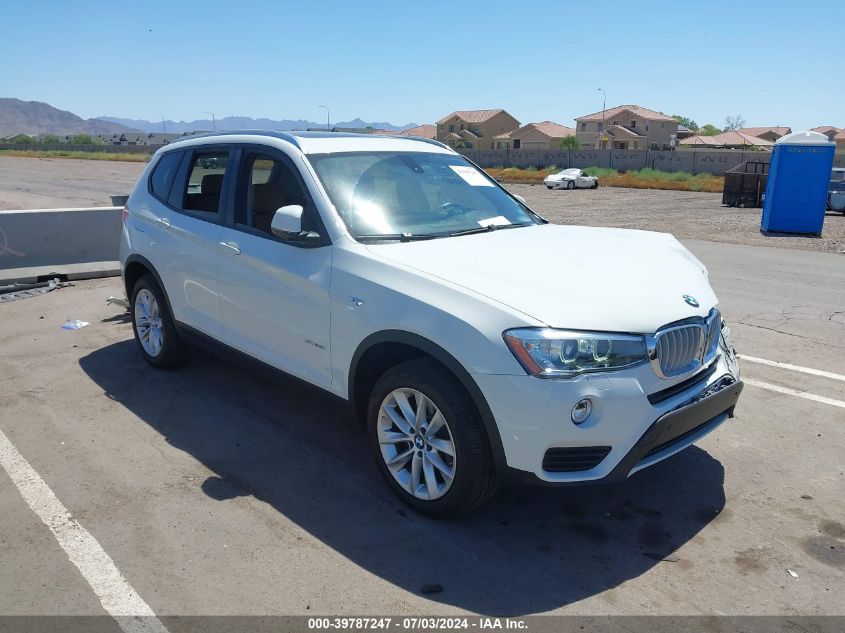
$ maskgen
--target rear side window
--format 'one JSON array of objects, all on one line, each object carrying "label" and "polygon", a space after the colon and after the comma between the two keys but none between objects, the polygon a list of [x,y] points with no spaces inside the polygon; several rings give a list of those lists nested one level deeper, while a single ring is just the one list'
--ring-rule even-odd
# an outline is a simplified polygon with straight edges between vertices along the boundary
[{"label": "rear side window", "polygon": [[188,211],[217,215],[220,208],[221,194],[224,180],[229,161],[229,150],[216,150],[207,152],[195,152],[192,159],[183,198],[183,208]]},{"label": "rear side window", "polygon": [[172,184],[182,158],[182,152],[178,151],[172,151],[163,155],[159,160],[154,169],[150,178],[149,185],[151,193],[160,199],[166,201],[169,195]]}]

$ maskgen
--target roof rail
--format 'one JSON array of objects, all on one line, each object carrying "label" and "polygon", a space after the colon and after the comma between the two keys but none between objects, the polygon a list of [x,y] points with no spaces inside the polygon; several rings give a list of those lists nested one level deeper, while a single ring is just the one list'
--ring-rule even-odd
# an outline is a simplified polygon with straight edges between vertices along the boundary
[{"label": "roof rail", "polygon": [[246,130],[232,130],[204,132],[183,136],[172,142],[174,143],[193,139],[237,135],[248,135],[267,136],[286,141],[300,149],[301,147],[295,135],[284,132],[267,130],[244,129]]}]

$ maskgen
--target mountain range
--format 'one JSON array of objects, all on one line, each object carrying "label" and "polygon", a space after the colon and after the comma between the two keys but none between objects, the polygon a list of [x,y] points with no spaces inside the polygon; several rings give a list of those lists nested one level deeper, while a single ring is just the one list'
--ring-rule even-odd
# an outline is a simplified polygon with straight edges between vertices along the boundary
[{"label": "mountain range", "polygon": [[[130,119],[106,116],[100,116],[100,120],[147,132],[159,133],[163,131],[170,133],[190,132],[200,130],[210,130],[214,128],[219,131],[228,130],[258,129],[263,130],[302,130],[312,128],[322,129],[326,127],[326,123],[299,119],[295,120],[287,119],[276,120],[267,118],[255,118],[240,116],[229,116],[212,121],[211,119],[198,119],[190,121],[151,121],[140,119]],[[415,127],[417,123],[410,123],[403,125],[396,125],[386,122],[368,122],[358,118],[348,121],[332,122],[332,127],[345,128],[365,128],[369,127],[393,131],[399,131]]]},{"label": "mountain range", "polygon": [[0,137],[16,134],[36,135],[50,133],[59,135],[74,134],[101,134],[106,135],[134,131],[132,128],[116,123],[95,119],[84,119],[68,111],[58,109],[46,103],[34,101],[24,101],[14,98],[0,98]]},{"label": "mountain range", "polygon": [[[258,118],[231,116],[213,121],[209,118],[189,121],[149,121],[106,116],[84,119],[68,111],[64,111],[42,102],[0,97],[0,137],[16,134],[36,135],[45,134],[67,135],[85,133],[90,134],[109,135],[127,132],[160,132],[177,133],[210,130],[214,127],[218,130],[251,129],[274,130],[301,130],[309,128],[325,128],[325,123],[303,120]],[[387,122],[369,122],[356,118],[350,121],[333,122],[332,127],[353,128],[371,128],[398,131],[416,127],[415,122],[397,126]]]}]

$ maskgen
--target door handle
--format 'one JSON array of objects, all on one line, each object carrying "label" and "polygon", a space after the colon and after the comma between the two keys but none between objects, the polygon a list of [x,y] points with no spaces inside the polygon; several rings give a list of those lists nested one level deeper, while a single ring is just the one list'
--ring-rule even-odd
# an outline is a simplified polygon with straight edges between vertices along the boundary
[{"label": "door handle", "polygon": [[169,219],[162,217],[156,217],[154,221],[163,227],[169,229],[171,225]]},{"label": "door handle", "polygon": [[235,255],[240,255],[241,251],[237,243],[231,242],[224,242],[220,241],[219,245],[228,249]]}]

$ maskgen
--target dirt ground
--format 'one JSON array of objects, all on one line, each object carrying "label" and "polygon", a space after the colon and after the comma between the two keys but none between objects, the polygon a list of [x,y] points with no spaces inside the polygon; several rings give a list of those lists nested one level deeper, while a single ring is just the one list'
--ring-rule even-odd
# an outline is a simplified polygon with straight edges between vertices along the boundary
[{"label": "dirt ground", "polygon": [[509,190],[523,196],[534,210],[554,223],[630,228],[668,232],[682,239],[696,239],[729,243],[783,247],[838,253],[845,250],[845,214],[827,212],[822,237],[789,235],[764,235],[760,232],[761,208],[730,208],[721,205],[721,194],[675,191],[647,190],[601,187],[595,190],[549,190],[541,185],[508,185]]},{"label": "dirt ground", "polygon": [[[543,185],[507,185],[510,190],[525,197],[531,207],[555,223],[632,228],[670,232],[677,237],[740,244],[770,246],[839,253],[845,250],[845,214],[827,213],[822,236],[761,235],[759,227],[762,209],[735,209],[721,206],[721,194],[600,187],[596,190],[547,190]],[[0,156],[0,209],[76,207],[83,206],[109,206],[111,195],[128,195],[144,168],[144,163],[28,158]]]}]

